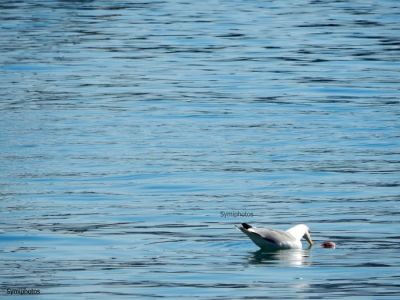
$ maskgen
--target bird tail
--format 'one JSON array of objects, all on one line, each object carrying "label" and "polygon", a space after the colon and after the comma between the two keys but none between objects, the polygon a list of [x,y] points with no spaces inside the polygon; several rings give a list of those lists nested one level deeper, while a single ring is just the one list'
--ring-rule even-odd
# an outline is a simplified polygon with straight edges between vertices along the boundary
[{"label": "bird tail", "polygon": [[241,224],[244,229],[248,229],[253,227],[252,226],[246,223],[243,223]]}]

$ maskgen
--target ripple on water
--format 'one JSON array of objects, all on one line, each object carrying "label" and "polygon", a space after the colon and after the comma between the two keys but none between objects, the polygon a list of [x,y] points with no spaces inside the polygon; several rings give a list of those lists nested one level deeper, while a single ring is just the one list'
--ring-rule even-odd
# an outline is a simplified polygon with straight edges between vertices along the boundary
[{"label": "ripple on water", "polygon": [[[41,297],[49,299],[122,297],[143,299],[156,297],[209,299],[346,298],[396,299],[399,293],[399,237],[398,233],[399,165],[399,69],[398,4],[392,1],[371,1],[367,3],[336,1],[254,2],[236,1],[176,2],[54,1],[40,0],[35,2],[5,1],[0,2],[0,32],[1,38],[0,79],[0,212],[1,292],[20,287],[41,289]],[[310,226],[316,246],[309,250],[262,253],[233,225],[243,222],[283,230],[300,221]],[[327,240],[335,241],[337,249],[322,249],[317,245]],[[220,212],[247,211],[247,216],[232,216]]]}]

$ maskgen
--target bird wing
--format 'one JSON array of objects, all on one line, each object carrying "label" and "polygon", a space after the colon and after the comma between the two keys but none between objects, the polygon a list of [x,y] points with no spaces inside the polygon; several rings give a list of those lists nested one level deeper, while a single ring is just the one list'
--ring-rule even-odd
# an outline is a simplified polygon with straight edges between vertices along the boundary
[{"label": "bird wing", "polygon": [[276,230],[265,228],[247,227],[249,228],[242,227],[238,227],[241,231],[247,235],[253,242],[261,248],[266,249],[274,250],[279,249],[284,249],[293,248],[298,246],[294,237],[288,233],[284,231]]},{"label": "bird wing", "polygon": [[276,230],[265,228],[253,228],[255,227],[247,229],[251,232],[253,232],[257,234],[265,240],[280,247],[281,247],[287,244],[291,244],[296,241],[294,237],[286,232],[284,231]]}]

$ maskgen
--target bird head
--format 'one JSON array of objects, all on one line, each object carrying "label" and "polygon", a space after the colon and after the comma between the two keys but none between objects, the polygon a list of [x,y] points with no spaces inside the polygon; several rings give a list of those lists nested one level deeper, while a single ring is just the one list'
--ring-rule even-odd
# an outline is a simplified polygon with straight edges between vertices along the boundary
[{"label": "bird head", "polygon": [[313,240],[312,242],[310,231],[308,227],[306,225],[306,229],[305,232],[303,236],[310,246],[310,248],[313,244]]}]

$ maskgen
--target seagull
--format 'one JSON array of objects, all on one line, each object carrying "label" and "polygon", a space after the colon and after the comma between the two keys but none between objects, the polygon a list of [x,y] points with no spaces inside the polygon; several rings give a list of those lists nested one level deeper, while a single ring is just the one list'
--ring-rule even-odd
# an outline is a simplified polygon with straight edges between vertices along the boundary
[{"label": "seagull", "polygon": [[242,223],[240,228],[238,225],[237,227],[244,233],[259,247],[264,250],[270,250],[293,249],[302,249],[302,244],[301,239],[304,237],[311,247],[313,243],[310,235],[310,231],[307,225],[301,224],[295,226],[285,231],[265,228],[260,228],[254,227],[246,223]]}]

